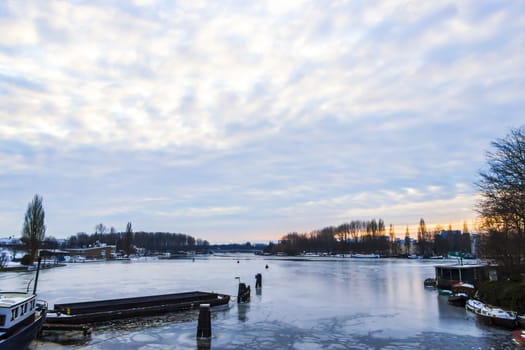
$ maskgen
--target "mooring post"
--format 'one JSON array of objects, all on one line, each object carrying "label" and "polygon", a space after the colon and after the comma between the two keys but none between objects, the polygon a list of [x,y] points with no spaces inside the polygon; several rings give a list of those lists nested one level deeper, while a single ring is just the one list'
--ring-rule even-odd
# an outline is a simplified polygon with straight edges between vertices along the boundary
[{"label": "mooring post", "polygon": [[198,323],[197,334],[197,338],[210,338],[212,334],[211,329],[211,317],[210,304],[201,304],[200,306]]},{"label": "mooring post", "polygon": [[248,286],[244,283],[240,282],[238,286],[238,290],[237,303],[246,303],[250,301],[250,292],[251,292],[249,284]]},{"label": "mooring post", "polygon": [[255,286],[256,286],[257,290],[258,289],[262,288],[262,275],[261,273],[257,273],[255,276],[256,282]]},{"label": "mooring post", "polygon": [[34,295],[36,295],[37,289],[38,280],[39,276],[39,273],[41,265],[41,258],[42,257],[38,256],[37,264],[37,268],[35,280],[33,292]]}]

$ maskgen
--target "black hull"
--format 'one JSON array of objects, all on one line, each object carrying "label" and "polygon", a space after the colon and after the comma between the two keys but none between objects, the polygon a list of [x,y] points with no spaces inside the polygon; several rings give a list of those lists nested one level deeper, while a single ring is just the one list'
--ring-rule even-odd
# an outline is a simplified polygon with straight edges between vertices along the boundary
[{"label": "black hull", "polygon": [[506,319],[488,316],[486,315],[482,315],[478,313],[476,313],[477,316],[479,321],[484,324],[492,326],[496,326],[502,328],[513,330],[517,328],[517,322],[514,320],[510,319]]},{"label": "black hull", "polygon": [[436,286],[436,280],[432,278],[426,278],[424,282],[424,286],[428,288],[435,288]]},{"label": "black hull", "polygon": [[468,298],[464,296],[460,296],[452,295],[448,297],[448,303],[454,306],[463,307],[465,307]]},{"label": "black hull", "polygon": [[[201,304],[208,304],[213,307],[229,304],[230,296],[221,294],[196,292],[160,296],[131,298],[99,301],[95,302],[65,304],[57,305],[54,310],[47,315],[46,324],[89,324],[105,322],[120,319],[139,317],[156,316],[168,313],[198,309]],[[65,310],[66,312],[60,313],[56,313],[60,310]],[[64,309],[64,305],[69,306]]]},{"label": "black hull", "polygon": [[525,329],[525,317],[523,316],[518,316],[517,318],[517,322],[519,326],[523,329]]},{"label": "black hull", "polygon": [[44,321],[46,315],[41,315],[36,318],[32,323],[22,328],[15,333],[11,335],[7,338],[0,341],[0,350],[22,350],[26,349],[29,345],[37,336],[40,331]]},{"label": "black hull", "polygon": [[493,317],[493,324],[499,327],[511,330],[513,330],[517,328],[517,324],[515,320],[506,319],[496,318]]}]

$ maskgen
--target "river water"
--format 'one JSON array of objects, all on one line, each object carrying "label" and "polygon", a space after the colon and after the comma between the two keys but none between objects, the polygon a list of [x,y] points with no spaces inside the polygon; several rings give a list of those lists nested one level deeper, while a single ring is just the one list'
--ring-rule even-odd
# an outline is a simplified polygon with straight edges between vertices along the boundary
[{"label": "river water", "polygon": [[[515,349],[508,331],[483,325],[463,309],[448,305],[446,298],[423,286],[423,279],[434,276],[435,261],[392,259],[370,259],[328,258],[288,259],[266,258],[249,255],[235,255],[184,260],[142,260],[70,264],[64,267],[42,270],[38,284],[39,298],[48,301],[50,308],[57,303],[172,293],[198,290],[225,293],[236,297],[238,278],[252,287],[252,298],[249,304],[237,305],[234,297],[228,308],[212,312],[212,337],[209,341],[196,342],[198,311],[132,321],[125,321],[93,328],[91,336],[83,338],[80,334],[45,338],[33,343],[31,349],[140,349],[340,349]],[[0,277],[1,289],[21,290],[26,288],[34,273],[2,273]],[[262,291],[255,292],[255,273],[262,273]],[[442,264],[454,264],[443,260]]]}]

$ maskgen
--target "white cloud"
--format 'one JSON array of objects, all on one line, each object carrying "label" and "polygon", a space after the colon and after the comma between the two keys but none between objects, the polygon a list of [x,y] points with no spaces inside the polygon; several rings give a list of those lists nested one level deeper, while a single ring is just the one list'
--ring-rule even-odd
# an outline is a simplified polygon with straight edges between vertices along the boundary
[{"label": "white cloud", "polygon": [[[102,204],[107,195],[117,201],[90,215],[129,221],[134,214],[149,223],[147,215],[165,214],[186,218],[181,225],[198,224],[190,218],[228,218],[228,233],[237,222],[265,228],[307,223],[311,229],[351,215],[402,216],[403,211],[420,211],[416,216],[453,216],[468,207],[470,188],[489,142],[522,123],[524,67],[523,8],[512,1],[489,5],[473,1],[449,4],[396,1],[355,2],[333,1],[320,3],[270,1],[251,4],[196,1],[178,3],[137,0],[129,2],[8,2],[5,16],[0,18],[0,45],[0,160],[2,181],[10,183],[29,181],[53,193],[67,192],[54,182],[66,174],[71,188],[91,186],[92,200]],[[171,201],[138,200],[139,204],[118,209],[118,198],[126,198],[131,187],[143,198],[178,198]],[[27,203],[26,193],[13,191],[11,200]],[[205,230],[221,229],[211,221]],[[261,224],[260,215],[266,220],[278,220]],[[90,179],[76,173],[92,174]]]},{"label": "white cloud", "polygon": [[161,216],[174,217],[204,217],[225,216],[229,215],[238,214],[246,210],[242,207],[232,206],[234,207],[219,207],[197,208],[190,208],[178,210],[171,212],[158,212],[155,214]]}]

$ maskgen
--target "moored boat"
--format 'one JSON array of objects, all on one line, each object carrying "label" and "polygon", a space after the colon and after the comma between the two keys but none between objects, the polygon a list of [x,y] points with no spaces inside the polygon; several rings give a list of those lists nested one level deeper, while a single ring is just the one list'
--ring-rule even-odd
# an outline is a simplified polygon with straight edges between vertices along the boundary
[{"label": "moored boat", "polygon": [[469,296],[465,293],[460,292],[458,293],[454,293],[448,296],[448,303],[455,306],[465,307],[466,305],[467,300],[468,302]]},{"label": "moored boat", "polygon": [[20,292],[0,292],[0,350],[19,350],[26,349],[29,345],[36,337],[41,328],[45,318],[46,310],[45,303],[37,303],[36,295],[32,293]]},{"label": "moored boat", "polygon": [[452,294],[448,298],[448,302],[452,305],[456,306],[465,307],[468,300],[474,295],[476,290],[474,285],[468,283],[460,282],[452,285]]},{"label": "moored boat", "polygon": [[453,284],[452,287],[452,291],[455,293],[464,293],[471,297],[475,294],[476,290],[475,286],[474,285],[469,283],[459,282],[460,283]]},{"label": "moored boat", "polygon": [[453,294],[454,293],[450,290],[446,289],[438,289],[438,294],[441,295],[449,296]]},{"label": "moored boat", "polygon": [[525,345],[525,330],[516,330],[512,332],[512,339],[514,343],[520,346],[524,347]]},{"label": "moored boat", "polygon": [[523,315],[518,315],[517,318],[517,322],[519,326],[523,329],[525,329],[525,314],[521,314]]},{"label": "moored boat", "polygon": [[493,325],[504,328],[509,329],[515,329],[517,326],[517,315],[515,311],[510,311],[488,305],[484,305],[480,310],[476,312],[477,318],[484,323],[489,325]]},{"label": "moored boat", "polygon": [[36,290],[41,261],[39,257],[33,292],[20,292],[0,291],[0,350],[21,350],[26,349],[29,345],[37,336],[41,329],[44,320],[46,316],[47,304],[43,301],[37,301]]},{"label": "moored boat", "polygon": [[465,306],[466,310],[474,313],[478,313],[485,305],[484,303],[478,300],[474,299],[469,299],[468,301],[467,299]]}]

